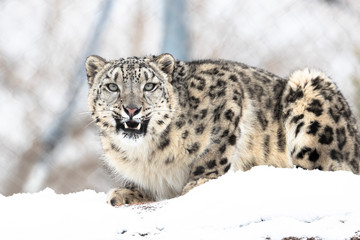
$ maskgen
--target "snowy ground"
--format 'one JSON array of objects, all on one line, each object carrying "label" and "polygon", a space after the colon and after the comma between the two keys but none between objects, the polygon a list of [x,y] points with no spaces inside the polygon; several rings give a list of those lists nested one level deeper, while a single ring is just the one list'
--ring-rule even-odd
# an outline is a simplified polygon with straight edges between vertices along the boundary
[{"label": "snowy ground", "polygon": [[106,194],[90,190],[66,195],[59,195],[50,189],[34,194],[19,194],[9,197],[0,196],[0,239],[102,239],[248,239],[280,239],[284,237],[294,236],[299,238],[308,237],[316,237],[322,239],[347,239],[360,236],[360,177],[347,172],[331,172],[309,171],[298,169],[277,169],[270,167],[257,167],[247,172],[230,173],[216,180],[211,181],[193,190],[186,195],[178,198],[157,203],[114,208],[105,204]]}]

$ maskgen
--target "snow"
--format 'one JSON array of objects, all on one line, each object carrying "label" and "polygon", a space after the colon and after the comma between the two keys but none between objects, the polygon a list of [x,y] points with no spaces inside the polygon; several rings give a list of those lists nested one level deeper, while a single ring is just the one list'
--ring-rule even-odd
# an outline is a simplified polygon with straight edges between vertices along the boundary
[{"label": "snow", "polygon": [[48,188],[38,193],[30,194],[22,193],[8,197],[0,196],[0,239],[121,239],[270,239],[278,239],[291,236],[300,237],[317,237],[323,239],[349,239],[355,236],[360,237],[360,176],[347,172],[332,172],[310,171],[299,169],[279,169],[261,166],[246,172],[229,173],[194,189],[184,196],[156,203],[125,206],[115,208],[106,204],[106,194],[88,190],[66,195],[58,194]]}]

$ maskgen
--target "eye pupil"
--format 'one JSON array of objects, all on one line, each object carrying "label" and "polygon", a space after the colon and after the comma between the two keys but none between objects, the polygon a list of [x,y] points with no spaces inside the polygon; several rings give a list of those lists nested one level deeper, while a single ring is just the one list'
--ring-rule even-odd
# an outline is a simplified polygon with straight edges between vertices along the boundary
[{"label": "eye pupil", "polygon": [[110,91],[115,92],[119,90],[117,89],[119,89],[117,85],[113,83],[111,83],[107,85],[107,87]]},{"label": "eye pupil", "polygon": [[146,91],[150,91],[154,89],[156,85],[152,83],[146,83],[144,87],[145,92]]}]

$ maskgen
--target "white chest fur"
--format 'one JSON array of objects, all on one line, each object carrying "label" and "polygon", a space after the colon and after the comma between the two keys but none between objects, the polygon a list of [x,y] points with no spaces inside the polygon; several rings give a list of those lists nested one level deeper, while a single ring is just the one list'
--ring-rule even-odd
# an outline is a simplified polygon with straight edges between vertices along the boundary
[{"label": "white chest fur", "polygon": [[[117,145],[121,147],[120,151],[107,154],[106,158],[116,174],[126,181],[134,183],[140,187],[152,193],[156,200],[166,199],[178,196],[181,192],[189,177],[189,168],[183,160],[174,156],[173,152],[167,151],[153,151],[156,147],[151,139],[143,138],[135,141],[127,139],[119,138],[115,140]],[[169,163],[165,163],[171,154],[173,162]]]}]

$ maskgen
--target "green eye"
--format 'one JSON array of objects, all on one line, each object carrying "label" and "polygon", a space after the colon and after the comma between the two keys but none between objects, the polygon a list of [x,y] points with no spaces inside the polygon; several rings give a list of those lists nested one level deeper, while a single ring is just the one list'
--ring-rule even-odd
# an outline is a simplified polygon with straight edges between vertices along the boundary
[{"label": "green eye", "polygon": [[156,85],[157,84],[151,83],[146,83],[144,87],[144,90],[147,91],[151,91],[155,89]]},{"label": "green eye", "polygon": [[118,84],[113,83],[109,83],[108,85],[107,83],[107,88],[108,90],[113,92],[117,92],[119,89],[117,85]]}]

